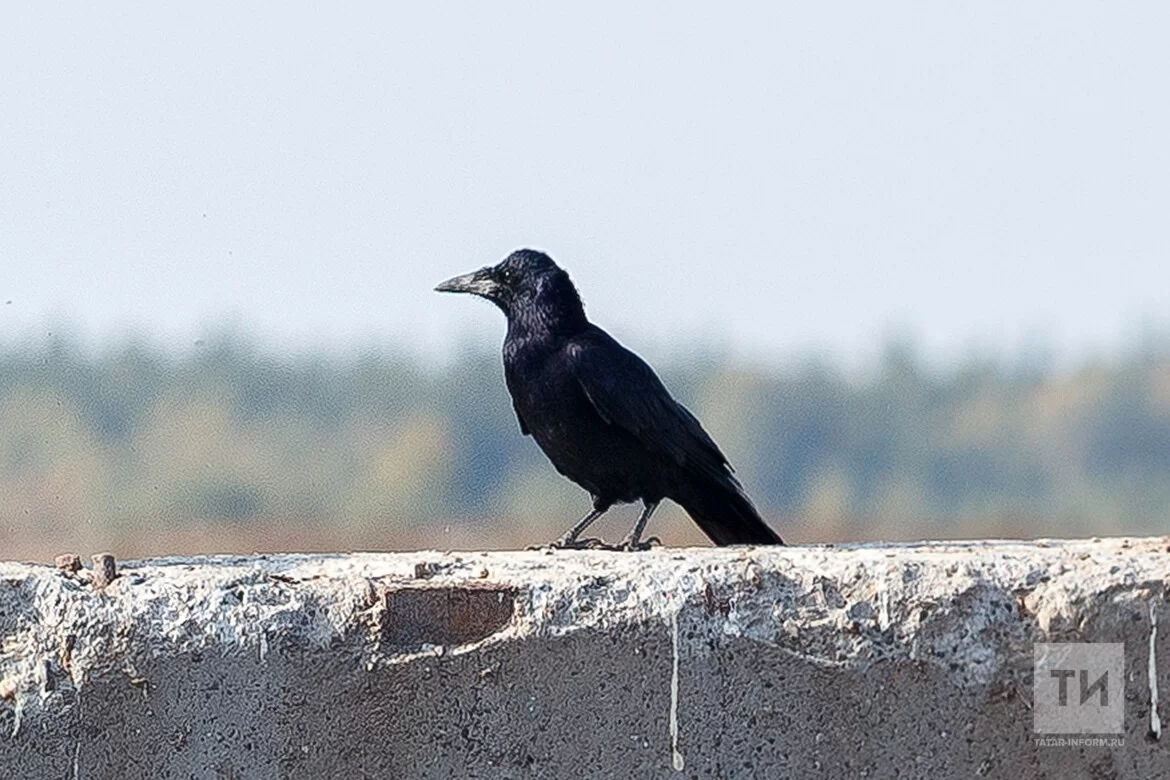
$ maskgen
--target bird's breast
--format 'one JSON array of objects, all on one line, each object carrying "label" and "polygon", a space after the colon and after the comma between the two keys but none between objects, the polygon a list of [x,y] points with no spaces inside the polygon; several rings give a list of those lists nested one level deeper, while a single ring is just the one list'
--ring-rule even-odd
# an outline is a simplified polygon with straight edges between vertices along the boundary
[{"label": "bird's breast", "polygon": [[535,433],[537,428],[556,428],[568,418],[587,415],[593,409],[571,371],[560,369],[554,359],[526,360],[506,370],[507,385],[517,409],[530,429]]},{"label": "bird's breast", "polygon": [[506,379],[516,410],[539,445],[556,461],[562,448],[580,450],[585,441],[596,440],[601,429],[607,427],[577,381],[574,372],[555,353],[547,355],[521,355],[512,361],[506,362]]},{"label": "bird's breast", "polygon": [[534,351],[505,353],[505,377],[515,408],[525,427],[559,472],[581,485],[594,494],[614,500],[628,501],[653,493],[659,497],[663,494],[652,475],[646,473],[647,465],[656,459],[648,458],[644,447],[628,432],[605,421],[589,399],[568,362],[557,352],[543,354]]}]

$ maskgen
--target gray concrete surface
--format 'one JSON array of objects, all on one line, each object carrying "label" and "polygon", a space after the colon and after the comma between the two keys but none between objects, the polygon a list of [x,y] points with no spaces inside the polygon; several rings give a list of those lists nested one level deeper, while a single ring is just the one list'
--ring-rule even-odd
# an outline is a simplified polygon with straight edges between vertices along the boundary
[{"label": "gray concrete surface", "polygon": [[[161,559],[120,564],[119,576],[104,588],[70,569],[0,562],[0,778],[348,778],[447,777],[1140,778],[1170,777],[1170,737],[1161,735],[1157,691],[1170,691],[1169,540],[1110,539],[1071,542],[935,544],[771,549],[661,549],[641,554],[598,552],[436,553]],[[1033,731],[1033,644],[1037,641],[1125,643],[1125,744],[1040,746]]]}]

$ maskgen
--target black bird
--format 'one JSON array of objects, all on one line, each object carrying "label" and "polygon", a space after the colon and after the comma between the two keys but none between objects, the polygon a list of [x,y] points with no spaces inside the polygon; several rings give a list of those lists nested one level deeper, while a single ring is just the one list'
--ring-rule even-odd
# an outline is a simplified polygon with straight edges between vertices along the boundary
[{"label": "black bird", "polygon": [[523,434],[532,436],[559,472],[591,493],[594,508],[553,546],[580,547],[593,544],[577,537],[614,504],[641,500],[644,508],[621,549],[645,549],[641,536],[650,517],[662,499],[669,498],[680,504],[715,544],[784,544],[761,518],[733,474],[728,461],[695,417],[671,396],[659,378],[645,362],[587,319],[581,300],[567,273],[542,252],[525,249],[514,252],[498,264],[447,280],[436,287],[436,291],[470,293],[490,300],[504,312],[508,322],[503,354],[506,381]]}]

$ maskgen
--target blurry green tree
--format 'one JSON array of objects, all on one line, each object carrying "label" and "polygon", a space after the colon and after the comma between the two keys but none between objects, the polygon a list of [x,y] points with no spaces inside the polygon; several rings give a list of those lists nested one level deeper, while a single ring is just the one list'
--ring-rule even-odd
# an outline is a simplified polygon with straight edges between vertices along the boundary
[{"label": "blurry green tree", "polygon": [[[283,545],[316,547],[503,546],[552,539],[587,505],[586,497],[554,473],[531,441],[519,434],[494,351],[468,349],[440,368],[401,351],[289,356],[261,348],[238,334],[228,334],[179,355],[138,339],[91,354],[67,336],[0,347],[0,555],[37,553],[48,546],[103,544],[130,551],[276,549]],[[706,352],[692,360],[682,354],[663,366],[666,383],[694,409],[726,451],[762,510],[792,540],[1165,532],[1170,515],[1170,353],[1154,348],[1068,372],[971,360],[949,371],[927,369],[906,343],[892,343],[871,373],[853,376],[816,360],[765,371]],[[666,523],[669,540],[700,540],[675,512]]]}]

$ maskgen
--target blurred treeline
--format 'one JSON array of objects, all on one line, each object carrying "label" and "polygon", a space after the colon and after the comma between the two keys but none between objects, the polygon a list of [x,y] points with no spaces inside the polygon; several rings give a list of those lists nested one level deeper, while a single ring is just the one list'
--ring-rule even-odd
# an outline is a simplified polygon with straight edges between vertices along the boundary
[{"label": "blurred treeline", "polygon": [[[100,351],[86,350],[67,336],[0,346],[0,557],[47,557],[50,553],[111,548],[122,555],[201,551],[506,547],[551,540],[588,508],[587,495],[557,475],[529,439],[520,435],[503,385],[500,358],[494,350],[470,347],[439,367],[401,350],[291,356],[230,334],[178,354],[134,338]],[[950,369],[927,368],[911,347],[893,342],[871,370],[846,373],[830,364],[807,360],[765,370],[709,351],[655,360],[668,386],[696,412],[729,456],[762,511],[791,540],[1164,533],[1170,518],[1170,351],[1152,347],[1066,369],[972,358]],[[677,509],[663,513],[651,529],[673,544],[702,541]],[[601,531],[619,537],[633,515],[626,513]]]}]

